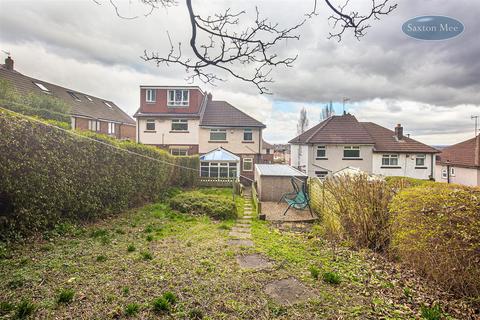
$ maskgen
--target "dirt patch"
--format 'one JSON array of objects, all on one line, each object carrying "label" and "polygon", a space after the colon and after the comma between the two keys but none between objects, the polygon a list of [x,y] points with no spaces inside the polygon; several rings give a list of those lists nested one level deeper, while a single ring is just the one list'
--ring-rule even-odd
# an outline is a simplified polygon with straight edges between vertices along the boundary
[{"label": "dirt patch", "polygon": [[314,297],[313,292],[306,287],[299,281],[295,278],[291,277],[289,278],[275,281],[265,286],[265,293],[277,303],[284,306],[288,306],[307,301],[309,299]]},{"label": "dirt patch", "polygon": [[274,202],[262,202],[262,214],[265,214],[266,220],[271,221],[287,221],[291,222],[302,221],[314,221],[318,219],[318,218],[314,213],[313,218],[308,209],[304,210],[299,210],[292,208],[289,209],[285,216],[284,213],[288,206],[285,202],[278,203]]},{"label": "dirt patch", "polygon": [[228,240],[227,244],[232,245],[240,246],[253,247],[254,245],[254,244],[251,240],[241,239],[231,239],[233,240]]},{"label": "dirt patch", "polygon": [[248,269],[253,269],[257,270],[269,268],[273,266],[273,263],[260,254],[251,254],[247,255],[241,255],[237,256],[237,261],[241,268]]}]

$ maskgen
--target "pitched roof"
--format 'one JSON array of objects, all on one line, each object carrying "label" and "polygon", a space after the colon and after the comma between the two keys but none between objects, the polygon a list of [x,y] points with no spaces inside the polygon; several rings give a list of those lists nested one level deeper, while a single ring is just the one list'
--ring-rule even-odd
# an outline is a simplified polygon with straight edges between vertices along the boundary
[{"label": "pitched roof", "polygon": [[265,149],[274,149],[274,146],[271,144],[262,139],[262,148]]},{"label": "pitched roof", "polygon": [[339,116],[332,116],[288,142],[294,144],[370,144],[374,146],[374,152],[401,152],[424,153],[438,153],[438,150],[408,137],[404,137],[400,140],[396,138],[395,132],[371,122],[359,122],[352,114],[346,114]]},{"label": "pitched roof", "polygon": [[374,144],[374,141],[367,131],[357,120],[352,114],[345,114],[341,116],[332,116],[310,129],[293,139],[288,143],[297,144],[315,143],[336,144]]},{"label": "pitched roof", "polygon": [[[81,92],[63,87],[41,80],[26,76],[14,70],[8,70],[4,65],[0,65],[0,78],[9,81],[20,94],[27,94],[31,93],[42,94],[47,94],[61,99],[71,106],[71,115],[83,116],[98,119],[108,120],[133,125],[135,125],[135,121],[114,103],[111,101],[92,96]],[[34,84],[37,83],[43,85],[51,93],[47,93]],[[73,97],[71,93],[78,97],[78,100]],[[111,108],[106,104],[107,102]]]},{"label": "pitched roof", "polygon": [[452,165],[467,167],[475,167],[480,168],[480,135],[475,138],[470,139],[460,143],[447,147],[443,149],[440,155],[440,164],[446,164],[447,162]]},{"label": "pitched roof", "polygon": [[201,126],[230,127],[256,127],[265,128],[265,125],[247,114],[231,105],[227,102],[223,101],[208,101],[206,107],[203,112],[200,123]]},{"label": "pitched roof", "polygon": [[404,152],[419,153],[438,153],[439,150],[405,136],[399,141],[395,135],[395,132],[379,125],[371,122],[360,122],[362,126],[366,129],[375,142],[374,149],[375,152]]}]

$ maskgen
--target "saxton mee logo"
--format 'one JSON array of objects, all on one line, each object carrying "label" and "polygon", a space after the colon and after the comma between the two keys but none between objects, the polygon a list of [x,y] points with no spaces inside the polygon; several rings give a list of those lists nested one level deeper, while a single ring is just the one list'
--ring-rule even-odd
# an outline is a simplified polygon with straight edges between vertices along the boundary
[{"label": "saxton mee logo", "polygon": [[421,16],[408,20],[403,24],[402,29],[404,33],[413,38],[424,40],[444,40],[456,37],[464,31],[464,25],[459,20],[444,16]]}]

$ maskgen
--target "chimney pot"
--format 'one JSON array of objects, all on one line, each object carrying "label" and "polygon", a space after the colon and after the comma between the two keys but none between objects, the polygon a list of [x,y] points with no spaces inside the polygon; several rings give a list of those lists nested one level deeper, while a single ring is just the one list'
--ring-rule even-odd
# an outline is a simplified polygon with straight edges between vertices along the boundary
[{"label": "chimney pot", "polygon": [[395,136],[396,136],[398,140],[402,140],[404,136],[403,135],[403,126],[402,128],[401,124],[397,124],[397,126],[395,128]]},{"label": "chimney pot", "polygon": [[7,70],[9,70],[13,71],[14,69],[14,61],[9,55],[5,60],[5,66]]},{"label": "chimney pot", "polygon": [[207,94],[207,99],[208,101],[212,101],[212,94],[210,93]]}]

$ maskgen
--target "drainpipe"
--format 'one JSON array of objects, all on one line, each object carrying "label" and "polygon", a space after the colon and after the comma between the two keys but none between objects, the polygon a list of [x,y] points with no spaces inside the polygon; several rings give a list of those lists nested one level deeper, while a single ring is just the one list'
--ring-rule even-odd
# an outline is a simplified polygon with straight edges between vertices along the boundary
[{"label": "drainpipe", "polygon": [[450,161],[448,160],[446,161],[447,167],[447,182],[449,185],[450,181]]},{"label": "drainpipe", "polygon": [[431,155],[431,173],[430,178],[431,176],[430,180],[435,180],[434,171],[434,160],[435,154],[431,154],[430,157]]}]

